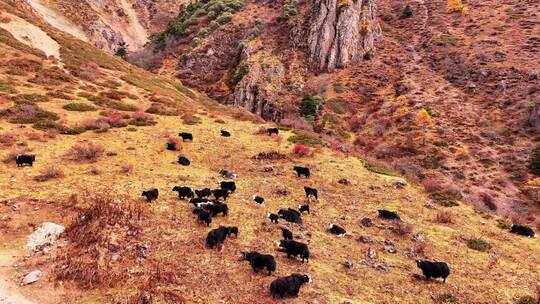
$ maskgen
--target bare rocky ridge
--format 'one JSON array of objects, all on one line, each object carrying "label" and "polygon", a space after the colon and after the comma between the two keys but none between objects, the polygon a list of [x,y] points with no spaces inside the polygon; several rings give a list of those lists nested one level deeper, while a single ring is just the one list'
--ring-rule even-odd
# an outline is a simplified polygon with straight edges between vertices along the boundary
[{"label": "bare rocky ridge", "polygon": [[315,0],[312,7],[313,11],[311,19],[311,25],[308,38],[309,51],[309,55],[312,67],[318,71],[333,71],[337,68],[342,68],[352,63],[356,63],[365,56],[369,56],[374,50],[374,45],[375,41],[382,38],[382,34],[380,26],[376,18],[376,5],[373,0],[351,1],[343,4],[336,0]]},{"label": "bare rocky ridge", "polygon": [[[59,0],[27,0],[44,18],[48,22],[55,27],[68,33],[72,33],[80,39],[79,33],[86,37],[82,40],[87,40],[98,48],[113,51],[122,43],[126,43],[129,49],[133,51],[142,48],[151,33],[162,30],[169,20],[178,12],[178,8],[184,0],[162,0],[158,1],[136,0],[86,0],[75,2]],[[67,28],[70,24],[79,27],[74,33],[74,28]],[[65,18],[65,22],[59,22],[58,17]]]}]

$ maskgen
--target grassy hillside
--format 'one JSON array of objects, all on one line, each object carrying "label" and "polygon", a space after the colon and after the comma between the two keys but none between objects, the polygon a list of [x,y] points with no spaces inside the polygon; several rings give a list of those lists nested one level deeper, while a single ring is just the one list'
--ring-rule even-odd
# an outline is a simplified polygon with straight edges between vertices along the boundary
[{"label": "grassy hillside", "polygon": [[[282,130],[279,136],[269,137],[259,132],[264,125],[253,115],[223,107],[175,82],[147,73],[42,25],[43,30],[61,45],[61,61],[43,58],[40,52],[18,42],[7,32],[1,32],[0,49],[4,55],[0,60],[0,143],[1,147],[0,186],[3,190],[0,202],[0,279],[6,278],[9,285],[36,303],[273,303],[267,288],[274,278],[296,272],[308,272],[315,280],[302,288],[299,297],[287,303],[511,303],[526,295],[535,295],[539,276],[540,248],[538,241],[509,234],[507,222],[461,203],[452,207],[431,203],[429,197],[415,185],[397,186],[403,179],[361,159],[336,151],[312,134],[295,130]],[[197,188],[218,186],[220,167],[238,173],[238,191],[227,201],[231,210],[228,217],[216,217],[210,228],[197,223],[188,203],[180,200],[171,190],[174,185],[187,185]],[[312,214],[304,216],[304,225],[271,224],[265,213],[287,207],[295,208],[305,200],[303,189],[305,185],[317,187],[321,199],[312,206]],[[53,222],[67,226],[67,231],[49,253],[29,254],[25,248],[26,237],[44,222]],[[312,253],[309,264],[288,258],[274,247],[282,225],[288,226],[299,240],[308,244]],[[277,272],[271,277],[253,273],[248,263],[238,261],[241,250],[255,250],[276,255]],[[452,269],[446,284],[438,281],[423,281],[415,264],[417,258],[447,261]],[[204,243],[207,231],[220,225],[239,226],[240,235],[226,240],[224,251],[206,249]],[[167,151],[164,145],[181,131],[193,132],[193,143],[180,143],[180,151]],[[12,157],[21,150],[37,154],[34,167],[17,168]],[[43,272],[43,278],[33,285],[15,288],[23,275],[36,268]],[[376,218],[376,210],[383,208],[398,211],[404,222],[388,222]],[[139,196],[142,189],[158,187],[161,194],[156,202],[148,204]],[[306,165],[313,171],[310,179],[298,178],[290,171],[293,165]],[[331,222],[347,228],[348,235],[340,239],[325,231]],[[295,154],[293,140],[311,144],[307,155]],[[254,193],[266,197],[266,204],[263,208],[250,201]],[[193,164],[183,167],[174,162],[180,154],[188,157]],[[253,156],[276,151],[279,159],[258,159]],[[227,139],[218,135],[222,128],[234,135]],[[368,216],[374,224],[366,227],[361,221]],[[11,8],[9,13],[20,15],[20,11]],[[344,267],[344,261],[352,262],[352,267]]]}]

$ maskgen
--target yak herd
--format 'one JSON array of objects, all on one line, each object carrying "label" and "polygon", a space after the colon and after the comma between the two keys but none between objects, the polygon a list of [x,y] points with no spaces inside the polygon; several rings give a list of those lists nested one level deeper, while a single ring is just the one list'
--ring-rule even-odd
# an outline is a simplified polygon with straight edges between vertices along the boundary
[{"label": "yak herd", "polygon": [[[229,170],[220,169],[219,173],[225,180],[221,181],[216,189],[206,188],[194,190],[187,186],[174,186],[171,191],[177,192],[180,200],[188,199],[194,207],[193,212],[199,222],[210,226],[213,218],[219,215],[228,216],[229,208],[226,202],[228,197],[237,191],[235,180],[238,176]],[[298,206],[298,210],[290,208],[283,208],[274,213],[268,212],[267,216],[271,223],[276,224],[281,220],[300,225],[303,223],[302,216],[305,212],[310,214],[310,204],[312,200],[318,201],[319,196],[317,189],[305,186],[304,190],[307,203]],[[294,273],[288,276],[276,278],[270,285],[270,292],[273,297],[297,297],[301,286],[312,281],[311,277],[307,274]],[[286,253],[288,258],[297,257],[303,262],[309,262],[310,252],[307,244],[294,240],[293,232],[281,226],[283,239],[279,241],[279,248]],[[265,270],[269,276],[276,271],[276,261],[274,256],[253,251],[241,252],[241,261],[248,261],[254,271]],[[417,260],[416,264],[421,270],[426,280],[433,278],[442,278],[444,282],[451,272],[447,263],[437,261]],[[238,227],[220,226],[209,231],[206,238],[206,244],[208,248],[221,248],[227,238],[233,235],[237,237],[239,233]],[[530,227],[514,224],[509,232],[529,237],[535,237],[535,233]],[[20,154],[15,157],[16,164],[20,167],[26,165],[32,166],[36,159],[35,155],[27,154]],[[384,220],[401,220],[397,212],[381,209],[378,213],[378,217]],[[148,202],[152,202],[158,199],[159,191],[156,187],[142,192],[141,196],[145,197]],[[310,178],[311,173],[308,167],[294,166],[293,171],[297,177]],[[328,232],[339,237],[346,235],[346,229],[335,224],[329,224]],[[192,133],[183,132],[178,134],[184,142],[194,140]],[[262,205],[266,202],[262,196],[252,195],[254,204]],[[178,157],[178,163],[184,166],[188,166],[192,163],[184,156]],[[277,128],[269,128],[265,131],[269,136],[280,133]],[[220,134],[224,137],[231,137],[231,133],[221,129]]]}]

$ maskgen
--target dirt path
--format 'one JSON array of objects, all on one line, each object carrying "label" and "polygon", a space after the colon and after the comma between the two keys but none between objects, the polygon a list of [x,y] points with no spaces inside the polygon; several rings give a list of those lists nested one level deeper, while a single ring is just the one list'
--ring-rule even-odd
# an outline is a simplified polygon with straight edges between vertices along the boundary
[{"label": "dirt path", "polygon": [[51,25],[56,28],[62,31],[70,34],[81,40],[88,42],[88,39],[83,31],[77,26],[72,23],[67,19],[59,13],[47,7],[39,0],[26,0],[32,7],[35,10]]},{"label": "dirt path", "polygon": [[60,48],[59,44],[38,27],[29,23],[23,19],[7,13],[3,13],[3,16],[7,16],[10,21],[6,23],[0,23],[0,27],[8,31],[19,41],[32,47],[43,51],[48,56],[52,56],[60,60]]},{"label": "dirt path", "polygon": [[14,263],[13,253],[9,251],[0,251],[0,304],[36,304],[36,303],[26,298],[20,293],[18,289],[19,287],[10,280],[8,278],[7,274],[9,269]]}]

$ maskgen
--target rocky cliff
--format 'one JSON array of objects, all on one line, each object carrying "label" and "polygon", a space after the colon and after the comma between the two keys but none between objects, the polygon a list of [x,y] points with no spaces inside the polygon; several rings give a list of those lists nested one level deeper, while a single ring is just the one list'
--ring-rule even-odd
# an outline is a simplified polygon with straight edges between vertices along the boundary
[{"label": "rocky cliff", "polygon": [[310,61],[312,68],[317,71],[330,71],[347,66],[351,63],[356,63],[364,57],[371,56],[374,50],[374,45],[375,41],[382,38],[382,33],[376,18],[376,4],[371,0],[346,1],[345,3],[337,0],[314,0],[312,7],[311,22],[308,37],[308,49]]}]

